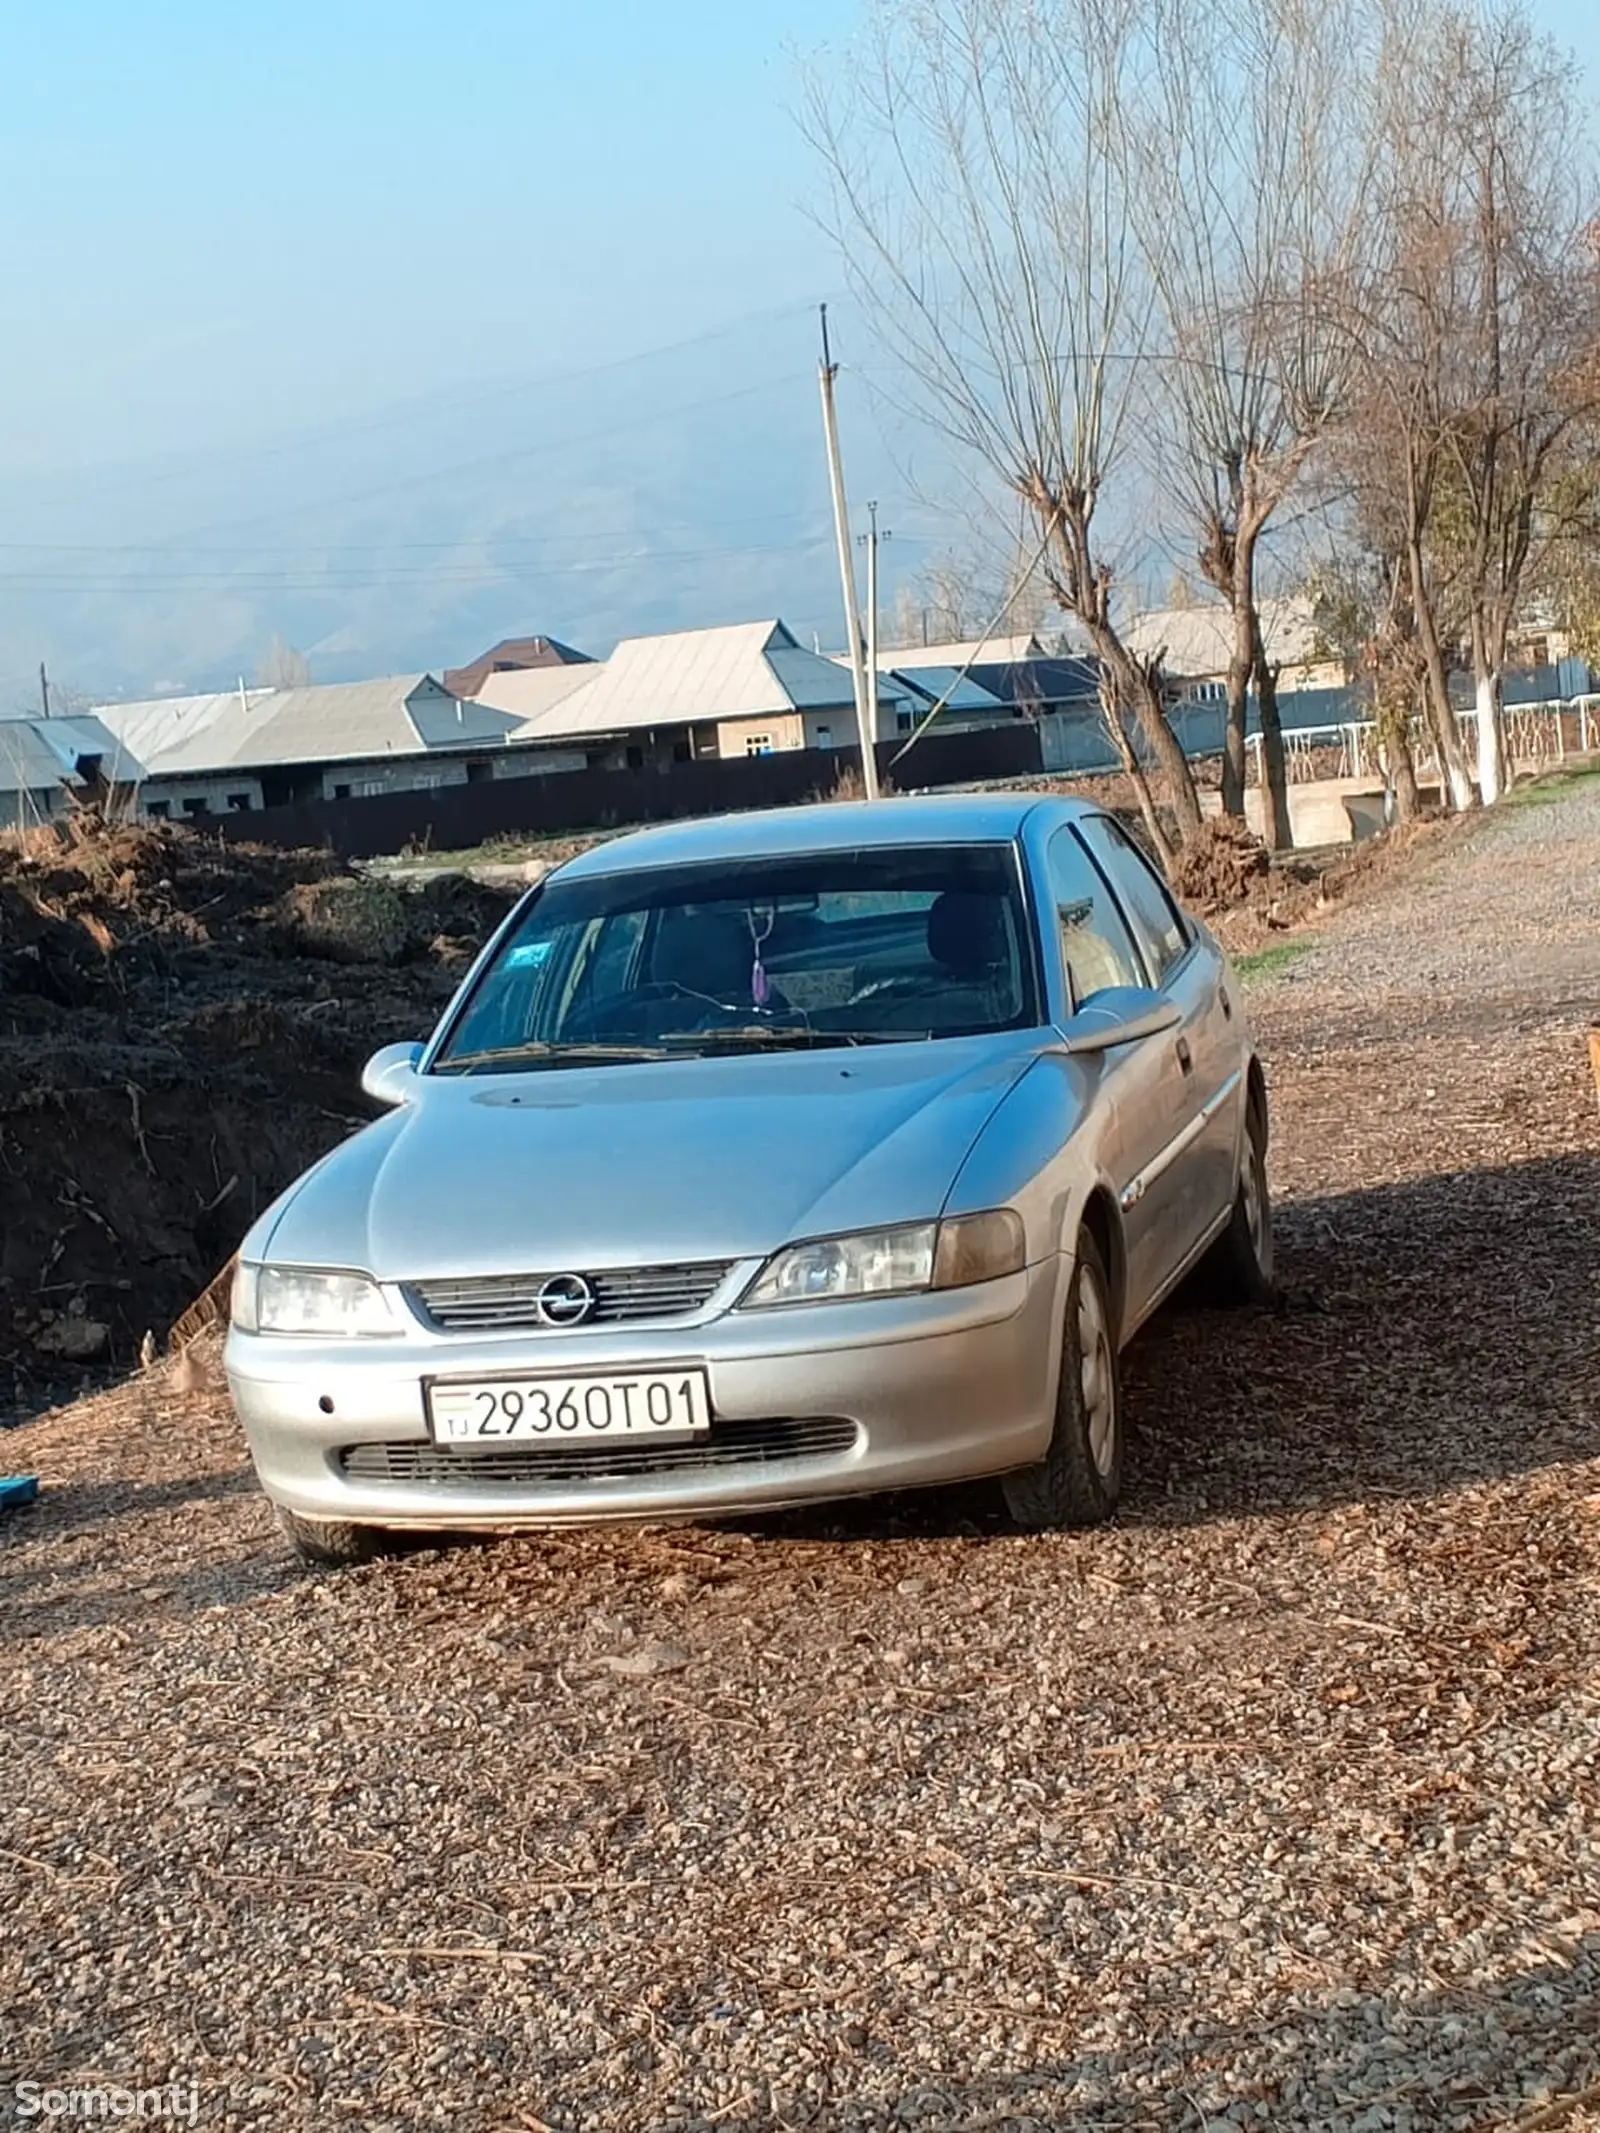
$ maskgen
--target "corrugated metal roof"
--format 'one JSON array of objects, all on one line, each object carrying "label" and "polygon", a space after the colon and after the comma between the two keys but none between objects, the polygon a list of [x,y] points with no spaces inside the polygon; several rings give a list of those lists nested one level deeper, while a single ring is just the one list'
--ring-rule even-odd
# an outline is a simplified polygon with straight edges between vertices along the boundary
[{"label": "corrugated metal roof", "polygon": [[119,712],[132,714],[124,729],[151,778],[306,763],[368,760],[390,754],[414,754],[503,743],[517,722],[510,715],[483,704],[450,696],[429,674],[413,674],[365,682],[321,685],[107,708],[107,723],[117,725]]},{"label": "corrugated metal roof", "polygon": [[[624,640],[584,686],[555,706],[532,714],[519,738],[552,740],[817,709],[846,709],[854,705],[850,678],[830,660],[802,649],[780,621],[770,619],[753,623]],[[893,690],[883,690],[884,701],[894,700]]]},{"label": "corrugated metal roof", "polygon": [[[1129,620],[1121,634],[1129,649],[1144,659],[1163,651],[1166,671],[1175,676],[1206,677],[1224,674],[1230,661],[1232,614],[1220,601],[1209,601],[1191,608],[1150,610]],[[1316,632],[1310,603],[1301,597],[1262,601],[1259,614],[1268,658],[1285,665],[1299,665],[1314,660]]]},{"label": "corrugated metal roof", "polygon": [[503,638],[466,666],[444,670],[442,678],[445,688],[455,696],[482,697],[484,681],[494,673],[574,663],[589,663],[590,656],[546,635],[531,635],[517,638]]},{"label": "corrugated metal roof", "polygon": [[[240,692],[232,691],[95,706],[94,715],[119,739],[124,754],[144,766],[152,766],[172,751],[184,747],[231,713],[242,713]],[[253,708],[275,693],[269,689],[247,690],[243,701]]]},{"label": "corrugated metal roof", "polygon": [[[767,656],[796,709],[810,710],[854,708],[854,686],[847,662],[842,670],[835,661],[796,647],[774,647]],[[884,705],[900,702],[905,693],[880,666],[878,700]]]},{"label": "corrugated metal roof", "polygon": [[979,712],[1000,713],[1008,708],[1001,698],[954,667],[928,667],[911,670],[900,677],[906,690],[925,708],[943,699],[944,708],[952,712]]},{"label": "corrugated metal roof", "polygon": [[125,751],[120,766],[118,737],[93,713],[65,718],[0,718],[0,789],[11,791],[43,791],[76,778],[82,760],[97,757],[106,776],[129,783],[140,775],[140,765],[129,765]]},{"label": "corrugated metal roof", "polygon": [[579,664],[557,665],[492,674],[485,679],[475,701],[505,713],[519,722],[509,735],[513,742],[542,739],[544,723],[575,693],[590,686],[603,671],[601,663],[587,662]]},{"label": "corrugated metal roof", "polygon": [[963,668],[975,663],[995,664],[1030,660],[1046,656],[1044,647],[1033,633],[912,647],[879,648],[879,667],[905,671],[929,667]]},{"label": "corrugated metal roof", "polygon": [[605,664],[604,671],[579,701],[585,731],[605,731],[788,711],[794,707],[765,654],[774,642],[794,644],[780,621],[770,619],[751,623],[622,640]]}]

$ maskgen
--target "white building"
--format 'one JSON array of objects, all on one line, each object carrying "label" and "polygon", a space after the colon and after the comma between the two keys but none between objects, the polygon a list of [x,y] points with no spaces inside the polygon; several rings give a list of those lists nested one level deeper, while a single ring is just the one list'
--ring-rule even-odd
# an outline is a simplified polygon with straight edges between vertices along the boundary
[{"label": "white building", "polygon": [[[540,751],[582,752],[588,768],[631,767],[853,745],[857,737],[852,677],[836,661],[802,648],[780,619],[625,639],[604,663],[491,676],[477,700],[522,714],[512,744]],[[878,738],[893,738],[908,693],[885,674],[878,684]]]},{"label": "white building", "polygon": [[[1220,600],[1207,600],[1188,607],[1149,610],[1130,619],[1121,630],[1123,641],[1136,656],[1147,659],[1159,656],[1166,674],[1175,684],[1184,685],[1197,701],[1222,698],[1231,656],[1233,623],[1231,612]],[[1318,638],[1311,603],[1303,597],[1264,600],[1259,604],[1263,643],[1269,663],[1277,667],[1280,692],[1343,686],[1346,677],[1341,663],[1319,656]]]},{"label": "white building", "polygon": [[234,692],[97,707],[95,714],[142,767],[139,806],[145,816],[187,818],[286,804],[438,787],[540,768],[525,755],[507,751],[517,718],[483,703],[455,698],[429,674],[415,674],[365,682]]}]

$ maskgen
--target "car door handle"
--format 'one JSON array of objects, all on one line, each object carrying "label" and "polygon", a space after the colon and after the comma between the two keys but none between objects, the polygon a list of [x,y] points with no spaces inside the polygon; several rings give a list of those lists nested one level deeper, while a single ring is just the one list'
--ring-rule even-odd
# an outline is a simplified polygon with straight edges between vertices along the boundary
[{"label": "car door handle", "polygon": [[1226,986],[1222,984],[1218,990],[1218,998],[1224,1017],[1231,1020],[1233,1009],[1231,997]]},{"label": "car door handle", "polygon": [[1181,1069],[1186,1075],[1191,1072],[1193,1063],[1189,1044],[1185,1038],[1179,1037],[1176,1041],[1176,1053]]}]

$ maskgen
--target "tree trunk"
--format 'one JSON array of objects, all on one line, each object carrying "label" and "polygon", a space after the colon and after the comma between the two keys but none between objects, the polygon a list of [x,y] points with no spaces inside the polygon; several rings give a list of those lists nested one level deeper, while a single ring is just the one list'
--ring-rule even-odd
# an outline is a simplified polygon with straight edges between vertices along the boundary
[{"label": "tree trunk", "polygon": [[1245,816],[1246,753],[1246,732],[1249,691],[1254,662],[1255,626],[1254,611],[1247,597],[1245,605],[1233,607],[1233,641],[1225,680],[1226,700],[1221,785],[1223,811],[1231,816]]},{"label": "tree trunk", "polygon": [[1253,660],[1261,734],[1264,777],[1262,791],[1264,841],[1273,851],[1292,850],[1294,841],[1289,803],[1286,765],[1276,691],[1276,673],[1268,663],[1252,609]]},{"label": "tree trunk", "polygon": [[1390,778],[1394,794],[1396,818],[1401,824],[1415,820],[1420,811],[1420,801],[1406,715],[1403,710],[1389,722],[1389,729],[1384,735]]},{"label": "tree trunk", "polygon": [[1144,769],[1128,736],[1114,693],[1102,697],[1103,720],[1133,791],[1148,837],[1164,868],[1170,868],[1176,850],[1159,817]]},{"label": "tree trunk", "polygon": [[1447,799],[1456,813],[1468,812],[1476,801],[1454,712],[1449,700],[1447,676],[1424,573],[1419,541],[1414,536],[1409,543],[1407,561],[1414,616],[1425,662],[1426,678],[1425,699],[1440,758]]},{"label": "tree trunk", "polygon": [[1200,827],[1202,815],[1192,771],[1166,717],[1159,689],[1148,667],[1129,652],[1110,616],[1110,572],[1096,561],[1090,544],[1089,525],[1094,503],[1092,491],[1063,496],[1037,475],[1014,484],[1053,540],[1059,567],[1049,581],[1061,605],[1079,621],[1098,660],[1111,698],[1120,715],[1131,712],[1141,732],[1151,760],[1164,781],[1180,842]]},{"label": "tree trunk", "polygon": [[1180,842],[1200,826],[1202,814],[1191,767],[1168,723],[1157,687],[1110,627],[1100,622],[1085,623],[1094,649],[1109,674],[1116,703],[1131,708],[1156,769],[1162,776],[1178,829]]},{"label": "tree trunk", "polygon": [[1501,797],[1509,782],[1502,719],[1502,683],[1500,662],[1491,648],[1488,628],[1481,614],[1474,613],[1472,627],[1475,701],[1477,716],[1477,747],[1478,789],[1483,806],[1493,805]]}]

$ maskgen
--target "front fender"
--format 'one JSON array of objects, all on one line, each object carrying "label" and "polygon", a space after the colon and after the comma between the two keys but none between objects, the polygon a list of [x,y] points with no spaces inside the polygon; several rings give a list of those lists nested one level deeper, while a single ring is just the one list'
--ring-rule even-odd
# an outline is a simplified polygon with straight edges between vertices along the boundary
[{"label": "front fender", "polygon": [[1044,1054],[1034,1060],[990,1116],[958,1172],[944,1211],[952,1215],[1012,1205],[1024,1219],[1029,1263],[1072,1249],[1083,1206],[1103,1178],[1099,1155],[1102,1067],[1098,1058]]}]

